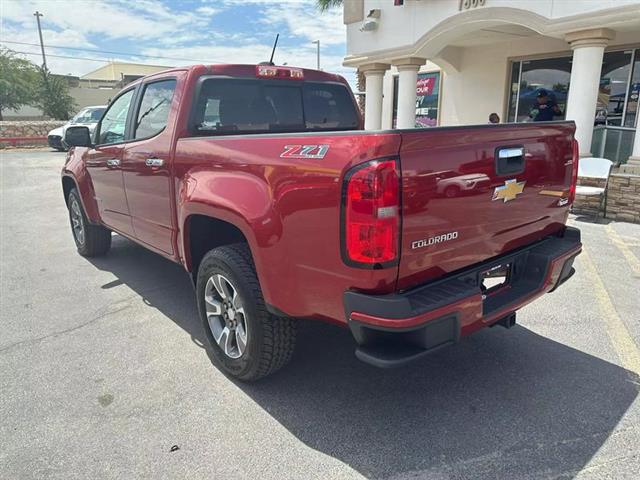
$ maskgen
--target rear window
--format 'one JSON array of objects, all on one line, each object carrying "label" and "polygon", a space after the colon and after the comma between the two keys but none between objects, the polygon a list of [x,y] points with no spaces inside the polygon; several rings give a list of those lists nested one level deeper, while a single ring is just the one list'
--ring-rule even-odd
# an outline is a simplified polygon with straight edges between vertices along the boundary
[{"label": "rear window", "polygon": [[310,83],[258,80],[218,79],[212,78],[203,81],[196,103],[192,124],[194,133],[201,135],[224,134],[315,131],[352,130],[358,128],[358,118],[355,107],[348,90],[344,85],[327,83]]}]

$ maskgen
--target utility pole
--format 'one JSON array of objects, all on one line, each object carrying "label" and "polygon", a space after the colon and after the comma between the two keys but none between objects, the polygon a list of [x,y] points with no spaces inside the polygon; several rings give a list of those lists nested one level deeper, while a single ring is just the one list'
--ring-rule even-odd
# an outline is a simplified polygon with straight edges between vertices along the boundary
[{"label": "utility pole", "polygon": [[38,30],[41,49],[43,62],[42,66],[45,71],[47,70],[46,58],[45,53],[42,34],[40,21],[40,17],[44,15],[38,11],[36,11],[33,15],[36,17]]},{"label": "utility pole", "polygon": [[320,70],[320,40],[315,40],[317,41],[313,41],[312,43],[317,45],[317,70]]}]

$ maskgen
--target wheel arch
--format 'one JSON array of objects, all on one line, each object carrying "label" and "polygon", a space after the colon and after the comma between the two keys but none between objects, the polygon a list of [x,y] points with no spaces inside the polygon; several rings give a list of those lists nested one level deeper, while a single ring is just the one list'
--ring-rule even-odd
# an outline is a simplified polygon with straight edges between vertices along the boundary
[{"label": "wheel arch", "polygon": [[62,175],[62,185],[65,204],[68,208],[68,198],[70,193],[73,188],[75,188],[79,191],[77,184],[73,178],[69,175]]},{"label": "wheel arch", "polygon": [[207,252],[215,248],[226,245],[237,243],[243,243],[247,244],[253,258],[255,258],[254,253],[247,236],[240,227],[229,221],[207,213],[192,213],[186,217],[183,223],[182,245],[185,269],[190,272],[195,282],[199,265],[202,259]]},{"label": "wheel arch", "polygon": [[65,204],[68,208],[68,197],[71,190],[75,188],[77,190],[82,206],[87,217],[88,222],[93,225],[99,225],[101,224],[97,206],[94,198],[91,192],[87,192],[85,188],[81,188],[79,183],[75,176],[70,173],[63,173],[61,180]]}]

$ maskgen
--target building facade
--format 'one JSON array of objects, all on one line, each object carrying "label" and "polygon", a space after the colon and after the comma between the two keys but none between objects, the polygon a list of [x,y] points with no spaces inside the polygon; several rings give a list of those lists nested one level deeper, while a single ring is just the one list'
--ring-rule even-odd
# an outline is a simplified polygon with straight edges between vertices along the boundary
[{"label": "building facade", "polygon": [[80,77],[84,82],[122,82],[125,84],[138,78],[172,68],[168,66],[149,65],[145,64],[122,62],[113,62],[113,61]]},{"label": "building facade", "polygon": [[638,99],[640,91],[640,0],[349,0],[344,2],[344,20],[347,27],[347,55],[343,64],[358,68],[366,77],[365,124],[366,129],[411,128],[417,126],[478,124],[487,123],[490,113],[497,113],[503,122],[532,121],[535,116],[536,98],[544,91],[558,107],[554,118],[575,120],[581,156],[604,156],[623,163],[631,156],[631,162],[640,161],[640,135],[636,135],[638,124]]}]

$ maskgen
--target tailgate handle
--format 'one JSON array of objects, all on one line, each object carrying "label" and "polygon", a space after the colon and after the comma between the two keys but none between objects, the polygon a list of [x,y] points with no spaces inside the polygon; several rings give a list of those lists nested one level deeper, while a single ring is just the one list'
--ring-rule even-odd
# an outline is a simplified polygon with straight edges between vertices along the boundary
[{"label": "tailgate handle", "polygon": [[496,160],[496,173],[499,175],[507,175],[520,173],[524,171],[525,167],[525,156],[523,147],[501,147],[497,149]]}]

